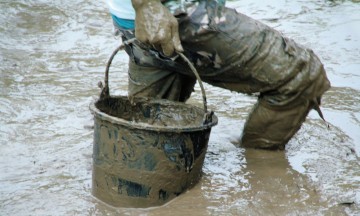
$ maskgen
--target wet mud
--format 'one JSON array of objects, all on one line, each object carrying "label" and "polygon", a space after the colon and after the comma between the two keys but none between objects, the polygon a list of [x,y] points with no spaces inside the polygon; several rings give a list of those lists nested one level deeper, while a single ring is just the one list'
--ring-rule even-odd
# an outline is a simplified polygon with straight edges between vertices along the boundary
[{"label": "wet mud", "polygon": [[[360,86],[360,61],[360,31],[360,3],[354,0],[330,1],[279,1],[257,2],[248,0],[227,2],[228,6],[269,25],[295,41],[314,50],[324,64],[333,87],[323,96],[322,109],[327,125],[312,111],[301,129],[289,142],[284,151],[271,151],[251,150],[233,147],[232,141],[239,137],[248,114],[256,100],[255,96],[248,96],[205,85],[209,109],[214,110],[220,123],[212,129],[203,165],[202,176],[197,184],[161,207],[141,209],[111,207],[92,195],[92,181],[94,126],[94,119],[88,106],[95,101],[100,93],[96,83],[102,80],[106,62],[113,49],[121,42],[112,36],[112,23],[104,1],[28,1],[0,1],[0,204],[0,215],[352,215],[359,215],[360,209]],[[112,67],[110,87],[113,95],[127,95],[127,55],[123,53],[117,56]],[[197,86],[188,103],[202,108],[201,89]],[[128,181],[116,180],[118,186],[128,193],[127,187],[143,188]],[[130,190],[129,194],[148,194],[145,186],[142,190]],[[140,163],[133,165],[146,169],[152,168],[149,164]]]},{"label": "wet mud", "polygon": [[96,113],[104,113],[111,119],[116,122],[117,121],[132,128],[146,128],[150,130],[179,132],[186,131],[206,129],[211,127],[217,124],[217,117],[214,115],[211,122],[204,124],[205,111],[200,108],[192,105],[164,100],[152,100],[145,98],[134,98],[130,101],[127,96],[113,97],[98,100],[91,108]]}]

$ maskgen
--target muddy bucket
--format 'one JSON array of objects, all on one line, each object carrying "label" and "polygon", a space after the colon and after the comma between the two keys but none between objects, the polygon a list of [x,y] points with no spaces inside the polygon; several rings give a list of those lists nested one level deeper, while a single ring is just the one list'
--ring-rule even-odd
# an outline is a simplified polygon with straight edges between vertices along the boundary
[{"label": "muddy bucket", "polygon": [[135,98],[131,101],[125,96],[110,96],[108,86],[108,71],[113,57],[120,48],[118,48],[109,60],[105,74],[105,85],[99,99],[89,106],[95,119],[94,131],[92,191],[93,195],[106,203],[116,207],[148,207],[162,205],[190,188],[199,181],[210,135],[211,127],[217,124],[217,117],[206,110],[206,96],[204,95],[204,109],[182,103],[165,100],[152,100],[140,98]]}]

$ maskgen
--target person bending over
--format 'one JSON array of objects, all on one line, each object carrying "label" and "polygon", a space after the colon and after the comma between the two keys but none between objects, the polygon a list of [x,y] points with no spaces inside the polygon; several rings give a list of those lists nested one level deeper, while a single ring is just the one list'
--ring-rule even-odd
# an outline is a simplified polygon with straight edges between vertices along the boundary
[{"label": "person bending over", "polygon": [[322,94],[331,87],[322,63],[311,49],[301,46],[274,29],[264,24],[225,6],[225,0],[200,0],[196,1],[176,0],[161,1],[157,0],[107,0],[116,29],[124,41],[136,38],[135,42],[126,45],[126,51],[130,57],[129,64],[128,78],[129,82],[128,93],[130,97],[144,97],[164,99],[185,102],[190,96],[193,91],[196,79],[188,65],[176,53],[181,52],[187,56],[195,66],[203,81],[215,86],[237,92],[249,94],[258,93],[258,99],[245,124],[239,145],[244,147],[268,149],[283,149],[288,141],[300,128],[310,110],[315,109],[321,114],[319,107]]}]

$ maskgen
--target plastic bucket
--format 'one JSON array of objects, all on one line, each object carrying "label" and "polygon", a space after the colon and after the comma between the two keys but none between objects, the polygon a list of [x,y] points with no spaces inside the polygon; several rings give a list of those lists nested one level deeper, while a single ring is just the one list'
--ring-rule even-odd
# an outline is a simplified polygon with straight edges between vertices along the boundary
[{"label": "plastic bucket", "polygon": [[[107,76],[111,58],[106,71],[105,86],[99,100],[89,105],[94,117],[93,172],[92,181],[92,191],[93,195],[106,203],[116,207],[148,207],[162,205],[191,187],[199,181],[210,135],[211,127],[217,124],[217,117],[198,107],[182,103],[165,100],[153,100],[137,98],[130,102],[126,96],[109,96],[108,91]],[[211,117],[204,121],[204,116]]]}]

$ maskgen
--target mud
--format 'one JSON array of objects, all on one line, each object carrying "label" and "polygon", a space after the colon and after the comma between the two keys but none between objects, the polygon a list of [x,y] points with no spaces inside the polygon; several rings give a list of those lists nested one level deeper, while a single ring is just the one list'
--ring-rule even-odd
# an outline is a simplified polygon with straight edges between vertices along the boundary
[{"label": "mud", "polygon": [[[130,101],[126,95],[122,97],[112,97],[97,101],[95,105],[90,107],[90,108],[94,109],[95,107],[103,113],[108,115],[110,121],[121,123],[132,128],[136,128],[160,131],[168,131],[179,132],[186,131],[207,129],[217,124],[217,118],[214,114],[212,121],[204,125],[204,120],[205,112],[198,107],[187,104],[163,100],[151,100],[144,98],[135,98]],[[100,113],[96,109],[95,112]]]},{"label": "mud", "polygon": [[[103,79],[105,65],[111,52],[121,43],[112,36],[112,22],[103,1],[50,1],[46,0],[32,1],[17,0],[13,1],[0,1],[0,199],[0,215],[248,215],[359,215],[360,209],[360,132],[360,78],[358,72],[360,68],[359,28],[360,24],[360,5],[358,1],[300,1],[270,0],[266,2],[249,0],[227,2],[228,6],[235,8],[245,14],[264,22],[297,42],[313,49],[324,64],[333,87],[324,96],[322,102],[323,112],[330,128],[319,118],[316,112],[311,112],[301,129],[289,142],[284,151],[273,152],[235,148],[231,141],[239,137],[245,120],[255,101],[255,97],[234,93],[205,85],[209,109],[214,110],[219,119],[219,124],[212,129],[203,166],[203,175],[197,184],[165,205],[157,208],[138,209],[110,207],[92,195],[92,165],[94,121],[88,107],[99,95],[97,83]],[[128,58],[125,53],[116,57],[111,75],[110,89],[114,95],[127,95],[127,68]],[[196,86],[195,92],[190,99],[190,104],[202,107],[200,88]]]},{"label": "mud", "polygon": [[161,49],[166,56],[170,56],[176,51],[183,52],[179,36],[177,20],[173,16],[159,1],[137,0],[139,1],[134,1],[133,5],[136,12],[135,29],[137,37],[141,42],[146,43],[152,44],[158,47],[161,47]]},{"label": "mud", "polygon": [[135,98],[131,101],[125,96],[121,97],[108,97],[100,99],[90,106],[95,118],[93,152],[92,189],[92,194],[106,203],[116,207],[133,207],[142,208],[163,205],[192,187],[199,181],[211,131],[211,127],[217,124],[217,118],[213,114],[211,123],[203,124],[204,111],[194,106],[162,100],[154,100]]}]

